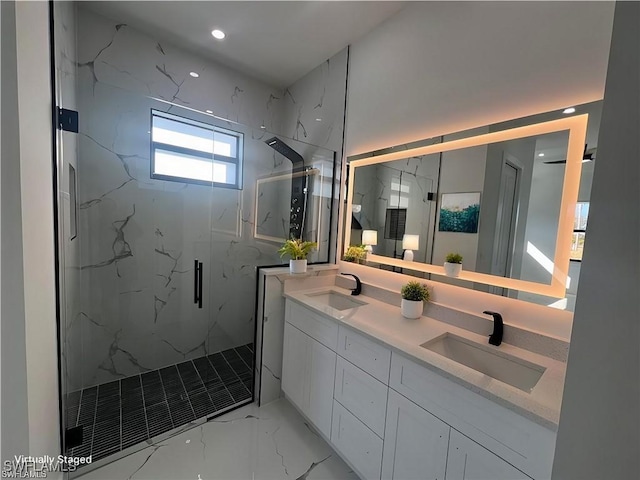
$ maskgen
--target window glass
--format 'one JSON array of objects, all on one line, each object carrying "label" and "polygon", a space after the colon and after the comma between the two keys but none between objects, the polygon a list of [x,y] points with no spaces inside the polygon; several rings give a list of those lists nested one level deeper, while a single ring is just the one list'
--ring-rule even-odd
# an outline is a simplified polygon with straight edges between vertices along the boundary
[{"label": "window glass", "polygon": [[576,205],[574,220],[574,231],[572,235],[572,241],[570,255],[571,260],[581,261],[582,260],[587,222],[589,210],[589,202],[578,202]]},{"label": "window glass", "polygon": [[197,122],[162,112],[152,111],[151,145],[152,149],[152,178],[190,183],[217,184],[241,189],[241,160],[242,134]]}]

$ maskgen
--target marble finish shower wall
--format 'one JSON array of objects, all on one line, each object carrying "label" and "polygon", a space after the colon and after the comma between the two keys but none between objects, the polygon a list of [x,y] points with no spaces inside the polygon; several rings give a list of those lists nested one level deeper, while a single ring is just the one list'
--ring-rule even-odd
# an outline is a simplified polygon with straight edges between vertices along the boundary
[{"label": "marble finish shower wall", "polygon": [[[337,166],[335,174],[333,210],[337,218],[340,195],[338,194],[341,184],[340,179],[345,118],[346,84],[349,48],[348,46],[285,89],[283,96],[284,109],[283,126],[283,135],[305,142],[323,147],[336,152],[336,160]],[[324,231],[330,230],[329,241],[330,258],[335,259],[338,231],[336,218],[330,219],[328,214],[321,219],[320,228]],[[331,204],[326,200],[323,207],[326,212],[331,208]]]},{"label": "marble finish shower wall", "polygon": [[[254,341],[255,266],[281,263],[276,244],[253,238],[255,219],[256,179],[291,171],[291,165],[262,142],[268,131],[282,132],[283,92],[152,38],[128,27],[80,9],[78,31],[78,87],[80,119],[79,154],[81,276],[82,308],[75,326],[81,338],[81,378],[77,383],[85,387]],[[149,122],[152,107],[244,133],[244,190],[214,188],[150,179]],[[205,265],[203,310],[193,304],[193,263],[196,258]],[[232,122],[220,120],[200,112],[208,109]],[[283,217],[289,213],[271,211],[271,215]],[[191,71],[199,72],[199,79],[188,76]]]},{"label": "marble finish shower wall", "polygon": [[[152,38],[125,24],[118,23],[79,7],[79,66],[88,76],[95,89],[97,82],[119,87],[130,92],[153,97],[203,111],[211,110],[216,116],[258,129],[263,125],[270,131],[281,132],[282,90],[268,85],[160,40]],[[198,72],[199,78],[190,77],[190,72]]]},{"label": "marble finish shower wall", "polygon": [[283,134],[287,136],[301,141],[333,150],[341,154],[344,128],[344,111],[345,103],[348,48],[345,48],[285,89],[283,101],[284,105]]}]

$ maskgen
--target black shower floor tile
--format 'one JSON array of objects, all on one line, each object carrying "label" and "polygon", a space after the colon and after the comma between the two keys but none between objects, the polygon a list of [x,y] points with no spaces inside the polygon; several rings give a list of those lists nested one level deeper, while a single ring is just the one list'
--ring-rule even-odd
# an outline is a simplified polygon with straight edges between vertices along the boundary
[{"label": "black shower floor tile", "polygon": [[248,344],[178,364],[70,393],[66,396],[67,427],[83,425],[83,443],[72,449],[71,453],[76,456],[92,456],[95,461],[142,442],[199,418],[205,417],[251,398],[253,379],[253,344]]}]

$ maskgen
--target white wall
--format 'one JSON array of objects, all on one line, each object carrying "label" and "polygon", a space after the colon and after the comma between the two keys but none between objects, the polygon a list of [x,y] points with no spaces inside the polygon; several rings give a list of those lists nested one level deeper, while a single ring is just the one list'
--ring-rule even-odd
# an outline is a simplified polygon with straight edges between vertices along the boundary
[{"label": "white wall", "polygon": [[[350,155],[477,127],[600,99],[603,95],[614,4],[602,2],[410,2],[400,12],[352,45],[350,52],[349,85],[347,106],[346,153]],[[529,318],[528,328],[547,330],[547,318],[571,319],[571,313],[541,307],[539,318],[525,313],[529,308],[523,301],[508,305],[522,318]],[[457,295],[474,298],[474,306],[494,302],[494,296],[460,289]],[[364,280],[379,281],[374,270],[365,269]]]},{"label": "white wall", "polygon": [[53,214],[51,91],[49,72],[49,19],[48,4],[44,2],[17,2],[16,11],[18,96],[20,143],[23,257],[27,368],[28,407],[29,415],[29,453],[41,455],[56,455],[59,451],[58,382],[56,320]]},{"label": "white wall", "polygon": [[637,478],[640,467],[640,342],[638,287],[640,283],[639,222],[637,207],[640,203],[639,176],[640,150],[638,135],[640,128],[639,66],[640,52],[640,2],[617,2],[601,127],[592,189],[590,215],[575,314],[552,478],[559,480],[580,479],[624,479]]},{"label": "white wall", "polygon": [[20,182],[20,148],[18,136],[19,130],[15,120],[18,116],[15,27],[15,3],[7,1],[0,4],[2,18],[1,69],[2,96],[1,107],[2,142],[1,147],[1,222],[2,240],[1,257],[2,295],[1,316],[2,320],[0,337],[2,344],[1,374],[2,382],[2,442],[1,459],[9,459],[15,454],[27,453],[29,444],[25,329],[22,233]]},{"label": "white wall", "polygon": [[600,99],[603,91],[614,3],[604,2],[409,2],[405,8],[351,46],[350,57],[346,154],[351,155],[421,139]]},{"label": "white wall", "polygon": [[[3,460],[6,454],[57,455],[59,451],[58,383],[56,342],[55,293],[51,132],[51,104],[49,70],[48,4],[44,2],[19,2],[15,6],[2,3],[4,26],[10,30],[15,18],[15,44],[11,32],[3,34],[3,80],[8,79],[8,90],[2,89],[3,99],[10,99],[8,109],[3,109],[3,136],[10,134],[13,141],[3,145],[2,157],[3,261],[3,317],[2,332],[3,350],[2,375],[3,391]],[[7,113],[13,116],[7,123]]]}]

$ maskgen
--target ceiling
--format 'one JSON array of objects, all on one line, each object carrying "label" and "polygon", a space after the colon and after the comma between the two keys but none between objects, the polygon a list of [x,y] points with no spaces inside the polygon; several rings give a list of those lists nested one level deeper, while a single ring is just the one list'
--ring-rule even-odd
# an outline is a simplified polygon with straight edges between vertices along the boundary
[{"label": "ceiling", "polygon": [[[405,2],[393,1],[364,1],[360,2],[324,1],[154,1],[100,1],[96,2],[81,2],[82,7],[138,29],[156,38],[161,39],[278,87],[288,86],[393,15],[403,7]],[[214,40],[210,32],[215,28],[223,30],[227,36],[223,41]]]}]

